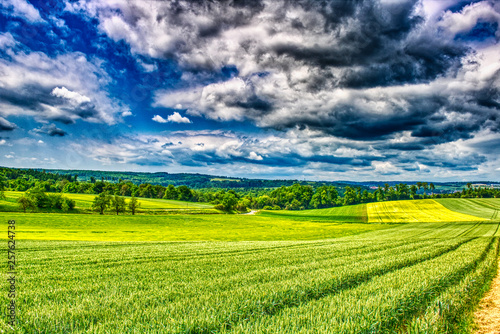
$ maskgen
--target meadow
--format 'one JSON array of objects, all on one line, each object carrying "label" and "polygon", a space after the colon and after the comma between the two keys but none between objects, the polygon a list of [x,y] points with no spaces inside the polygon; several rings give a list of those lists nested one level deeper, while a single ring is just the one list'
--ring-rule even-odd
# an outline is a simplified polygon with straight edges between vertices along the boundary
[{"label": "meadow", "polygon": [[[478,199],[458,200],[395,201],[369,208],[372,203],[328,209],[297,211],[266,211],[253,215],[200,214],[119,215],[1,212],[2,221],[16,219],[16,247],[18,259],[17,333],[469,333],[473,311],[497,270],[500,239],[499,200]],[[0,330],[9,330],[4,318],[0,318]],[[0,293],[0,303],[6,306],[8,296]]]},{"label": "meadow", "polygon": [[[170,214],[175,213],[219,213],[217,210],[213,209],[213,205],[206,203],[197,203],[173,200],[142,198],[137,198],[140,205],[139,209],[137,211],[138,213],[157,214],[166,213]],[[75,201],[76,205],[76,213],[90,213],[91,211],[92,204],[96,195],[92,194],[69,194],[64,193],[63,195]],[[17,203],[17,199],[22,196],[25,192],[11,191],[5,191],[5,200],[0,200],[0,212],[22,212]],[[41,212],[57,212],[61,210],[45,209]],[[124,196],[123,198],[128,202],[131,197]]]}]

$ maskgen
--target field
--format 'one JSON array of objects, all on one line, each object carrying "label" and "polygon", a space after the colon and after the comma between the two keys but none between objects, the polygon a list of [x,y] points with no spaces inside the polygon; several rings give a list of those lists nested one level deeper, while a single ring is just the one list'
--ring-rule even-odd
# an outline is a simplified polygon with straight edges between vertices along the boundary
[{"label": "field", "polygon": [[[467,315],[496,269],[499,235],[497,222],[438,224],[434,223],[400,225],[396,227],[343,238],[311,241],[225,242],[148,242],[22,241],[18,242],[19,265],[18,278],[18,333],[301,333],[355,333],[365,332],[384,333],[411,328],[415,332],[440,333],[442,328],[461,325],[456,316]],[[0,302],[7,303],[3,293]]]},{"label": "field", "polygon": [[[151,213],[161,213],[165,212],[170,213],[178,212],[211,213],[217,213],[217,210],[213,210],[213,205],[206,203],[198,203],[160,199],[138,198],[140,206],[138,213],[146,212]],[[86,212],[90,211],[94,199],[96,195],[90,194],[61,194],[75,201],[78,211]],[[6,198],[5,200],[0,200],[0,211],[16,211],[21,212],[22,210],[18,207],[17,200],[24,192],[8,191],[5,192]],[[131,198],[124,196],[125,200],[128,202]]]},{"label": "field", "polygon": [[488,198],[479,198],[477,199],[437,199],[436,201],[451,210],[462,213],[472,215],[483,218],[490,219],[500,219],[499,210],[500,212],[500,199]]},{"label": "field", "polygon": [[[464,333],[468,332],[472,313],[497,270],[500,235],[500,220],[494,215],[500,206],[500,200],[459,201],[439,204],[433,201],[386,202],[370,211],[370,204],[328,209],[293,212],[285,211],[267,211],[254,215],[212,215],[193,214],[120,216],[106,215],[4,212],[0,214],[1,220],[15,219],[17,226],[17,333]],[[7,294],[0,294],[0,304],[7,305]],[[0,317],[0,329],[6,330],[5,317]],[[371,212],[382,222],[372,223]]]},{"label": "field", "polygon": [[446,222],[453,221],[455,222],[484,220],[484,218],[474,216],[469,214],[453,211],[448,209],[439,203],[431,199],[424,200],[398,201],[385,202],[369,203],[367,205],[368,221],[371,223],[406,222],[410,223],[423,222]]},{"label": "field", "polygon": [[282,218],[295,219],[297,220],[302,219],[318,221],[330,221],[341,222],[362,223],[366,223],[368,219],[367,213],[366,204],[362,204],[358,205],[355,205],[313,210],[293,211],[287,211],[283,210],[275,211],[267,211],[261,214],[271,218]]},{"label": "field", "polygon": [[227,215],[223,214],[197,215],[192,214],[186,215],[181,214],[169,215],[112,215],[25,213],[0,213],[0,218],[4,221],[13,219],[19,222],[18,232],[19,238],[25,239],[48,240],[91,240],[108,241],[161,241],[194,240],[208,241],[212,240],[225,241],[258,240],[310,240],[341,237],[379,229],[384,229],[391,226],[386,224],[371,224],[345,223],[289,219],[281,218],[275,219],[258,215]]}]

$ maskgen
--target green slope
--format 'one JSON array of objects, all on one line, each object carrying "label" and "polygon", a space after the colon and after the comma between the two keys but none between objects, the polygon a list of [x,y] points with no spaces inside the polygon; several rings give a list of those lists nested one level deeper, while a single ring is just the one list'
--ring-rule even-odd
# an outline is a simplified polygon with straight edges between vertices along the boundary
[{"label": "green slope", "polygon": [[366,204],[360,204],[358,205],[346,206],[323,209],[296,211],[287,211],[283,210],[277,211],[264,211],[259,215],[268,217],[283,218],[298,220],[328,221],[337,222],[367,223],[367,213]]},{"label": "green slope", "polygon": [[495,219],[500,218],[499,214],[500,208],[500,199],[492,198],[484,199],[434,199],[439,203],[445,207],[450,210],[483,218],[490,219]]},{"label": "green slope", "polygon": [[[213,205],[206,203],[197,203],[171,200],[144,198],[138,198],[141,205],[139,211],[145,210],[152,211],[175,210],[207,210],[216,213],[217,211],[213,209]],[[17,199],[22,196],[25,192],[9,191],[5,192],[6,200],[0,200],[0,212],[22,211],[17,204]],[[76,208],[86,210],[91,209],[94,198],[98,195],[92,194],[81,194],[61,193],[61,195],[74,200],[76,204]],[[126,201],[130,200],[130,197],[125,197]]]}]

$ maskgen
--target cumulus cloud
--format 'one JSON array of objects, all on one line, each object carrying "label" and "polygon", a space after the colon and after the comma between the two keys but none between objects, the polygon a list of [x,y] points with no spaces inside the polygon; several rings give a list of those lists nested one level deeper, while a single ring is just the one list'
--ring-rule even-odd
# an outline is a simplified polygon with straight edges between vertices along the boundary
[{"label": "cumulus cloud", "polygon": [[65,87],[57,87],[52,90],[51,95],[67,99],[71,103],[75,105],[78,105],[91,102],[90,98],[87,97],[76,92],[73,92],[69,90]]},{"label": "cumulus cloud", "polygon": [[174,112],[173,114],[168,116],[167,119],[165,119],[161,116],[160,115],[156,115],[151,119],[154,121],[160,123],[165,123],[169,122],[176,123],[191,123],[191,119],[190,121],[189,118],[181,116],[178,112]]},{"label": "cumulus cloud", "polygon": [[[440,170],[469,172],[490,166],[498,140],[487,135],[500,132],[500,84],[499,41],[500,7],[494,1],[478,1],[468,5],[458,0],[346,1],[212,1],[208,3],[192,1],[87,1],[66,2],[66,10],[98,24],[97,30],[119,45],[127,45],[139,70],[150,75],[161,74],[161,66],[168,63],[180,72],[178,81],[164,85],[153,93],[152,107],[167,107],[178,111],[164,118],[154,113],[153,122],[191,123],[191,116],[222,122],[243,122],[266,130],[266,135],[250,136],[208,133],[177,134],[167,138],[158,135],[155,142],[140,136],[115,145],[124,149],[114,152],[110,146],[95,147],[101,163],[170,164],[205,166],[238,163],[270,167],[287,166],[291,168],[353,170],[380,175],[396,175],[400,173],[436,173]],[[106,94],[104,88],[111,80],[98,59],[74,52],[49,57],[39,52],[23,52],[10,35],[0,35],[0,44],[7,47],[9,55],[0,60],[0,116],[30,115],[41,121],[75,122],[79,120],[115,124],[132,112]],[[478,142],[489,148],[480,150]]]},{"label": "cumulus cloud", "polygon": [[152,119],[154,121],[160,123],[167,123],[167,120],[163,118],[163,117],[159,115],[155,115]]},{"label": "cumulus cloud", "polygon": [[190,119],[186,117],[181,116],[178,112],[174,112],[173,114],[168,116],[167,120],[168,122],[179,123],[191,123]]},{"label": "cumulus cloud", "polygon": [[51,57],[41,52],[27,52],[16,45],[7,50],[9,57],[0,58],[0,71],[2,75],[0,79],[0,115],[4,116],[15,115],[29,115],[41,121],[57,121],[67,124],[80,120],[97,123],[116,124],[120,119],[119,114],[129,111],[129,107],[114,98],[109,97],[106,91],[106,87],[112,80],[102,66],[102,62],[98,59],[87,57],[84,53],[72,52]]},{"label": "cumulus cloud", "polygon": [[39,128],[38,128],[31,130],[35,133],[40,134],[44,134],[53,137],[57,137],[55,136],[62,137],[68,134],[63,130],[59,128],[58,128],[53,124],[46,124]]}]

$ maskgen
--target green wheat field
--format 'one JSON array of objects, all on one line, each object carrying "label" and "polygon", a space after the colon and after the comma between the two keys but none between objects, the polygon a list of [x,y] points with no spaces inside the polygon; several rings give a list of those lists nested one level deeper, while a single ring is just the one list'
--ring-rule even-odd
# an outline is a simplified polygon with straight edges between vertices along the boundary
[{"label": "green wheat field", "polygon": [[[141,199],[143,212],[137,215],[101,215],[84,213],[92,201],[92,195],[67,195],[77,201],[80,214],[46,213],[21,213],[14,203],[20,193],[6,192],[7,199],[0,202],[1,218],[4,223],[3,242],[7,248],[7,220],[16,220],[17,293],[17,333],[469,333],[473,311],[497,271],[500,236],[500,199],[448,199],[384,202],[305,211],[264,211],[249,215],[214,214],[210,205],[160,200]],[[9,326],[3,317],[0,321],[0,331],[9,332]],[[7,292],[0,294],[2,306],[8,303]]]}]

